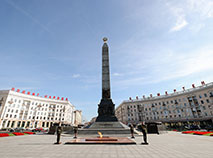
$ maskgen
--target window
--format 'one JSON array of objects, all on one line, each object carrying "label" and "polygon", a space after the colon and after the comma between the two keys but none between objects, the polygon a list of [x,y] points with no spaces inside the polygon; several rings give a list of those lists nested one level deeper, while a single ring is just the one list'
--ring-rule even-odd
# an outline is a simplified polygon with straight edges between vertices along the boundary
[{"label": "window", "polygon": [[207,97],[207,95],[208,94],[204,93],[204,96]]},{"label": "window", "polygon": [[173,100],[169,101],[172,103],[173,103]]},{"label": "window", "polygon": [[205,101],[201,100],[201,103],[204,104],[204,102]]},{"label": "window", "polygon": [[207,107],[203,106],[203,109],[206,110],[206,108]]},{"label": "window", "polygon": [[206,102],[209,103],[209,101],[210,100],[206,99]]},{"label": "window", "polygon": [[199,98],[202,98],[202,95],[199,95]]}]

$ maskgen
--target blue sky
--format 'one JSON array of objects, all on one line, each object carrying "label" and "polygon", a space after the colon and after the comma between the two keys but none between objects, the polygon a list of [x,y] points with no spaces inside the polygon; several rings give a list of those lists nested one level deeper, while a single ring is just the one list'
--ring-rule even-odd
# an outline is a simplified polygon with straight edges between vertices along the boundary
[{"label": "blue sky", "polygon": [[112,98],[117,107],[122,101],[132,97],[152,94],[163,93],[167,90],[170,94],[175,87],[180,92],[182,85],[189,89],[193,83],[198,86],[203,79],[206,83],[213,81],[213,0],[154,0],[150,1],[144,0],[75,0],[0,0],[0,54],[1,58],[0,67],[0,89],[9,89],[13,87],[34,92],[39,92],[41,96],[48,95],[53,96],[68,97],[71,102],[78,109],[82,110],[84,115],[88,120],[97,115],[97,106],[101,98],[101,48],[103,43],[102,39],[104,36],[108,37],[108,44],[110,49],[111,88]]}]

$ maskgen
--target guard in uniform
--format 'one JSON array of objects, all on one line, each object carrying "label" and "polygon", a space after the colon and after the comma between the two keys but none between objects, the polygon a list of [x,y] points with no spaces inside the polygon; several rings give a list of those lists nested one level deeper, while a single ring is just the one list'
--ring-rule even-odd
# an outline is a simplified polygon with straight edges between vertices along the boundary
[{"label": "guard in uniform", "polygon": [[75,138],[76,140],[78,132],[78,127],[76,125],[74,128],[74,132],[75,136],[72,138]]},{"label": "guard in uniform", "polygon": [[131,137],[131,138],[135,138],[134,135],[134,127],[132,123],[129,127],[130,127]]},{"label": "guard in uniform", "polygon": [[142,122],[141,125],[143,136],[144,143],[140,143],[143,145],[148,145],[147,138],[147,128],[144,122]]},{"label": "guard in uniform", "polygon": [[57,131],[57,142],[54,144],[61,144],[60,139],[62,131],[62,127],[60,126],[58,126]]}]

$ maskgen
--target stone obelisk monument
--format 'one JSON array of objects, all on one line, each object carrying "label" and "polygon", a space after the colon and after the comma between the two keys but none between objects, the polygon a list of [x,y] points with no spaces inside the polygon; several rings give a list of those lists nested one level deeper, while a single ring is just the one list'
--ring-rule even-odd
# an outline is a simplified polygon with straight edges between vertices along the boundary
[{"label": "stone obelisk monument", "polygon": [[102,98],[99,105],[98,106],[98,117],[97,117],[95,122],[88,128],[90,129],[84,129],[80,131],[83,134],[94,134],[98,132],[98,131],[103,133],[106,134],[125,134],[129,133],[129,127],[128,127],[120,122],[118,120],[115,115],[115,106],[113,102],[112,102],[110,90],[110,77],[109,58],[109,48],[107,44],[107,37],[103,38],[104,43],[102,47]]},{"label": "stone obelisk monument", "polygon": [[105,36],[103,39],[104,43],[102,47],[102,98],[100,103],[98,106],[98,116],[96,120],[96,122],[111,122],[118,121],[115,115],[115,106],[112,101],[111,97],[110,88],[110,77],[109,60],[109,49],[107,43],[107,39]]}]

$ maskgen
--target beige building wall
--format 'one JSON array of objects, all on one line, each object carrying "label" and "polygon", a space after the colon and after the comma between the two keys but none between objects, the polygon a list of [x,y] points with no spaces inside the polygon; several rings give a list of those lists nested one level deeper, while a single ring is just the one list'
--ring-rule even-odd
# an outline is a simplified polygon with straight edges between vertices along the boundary
[{"label": "beige building wall", "polygon": [[82,111],[78,110],[75,110],[74,113],[74,125],[77,125],[75,126],[82,124]]},{"label": "beige building wall", "polygon": [[116,109],[116,115],[119,120],[120,121],[127,124],[130,123],[134,123],[136,124],[142,121],[151,122],[170,122],[199,121],[213,119],[213,83],[205,84],[203,83],[201,86],[192,88],[190,89],[172,93],[173,94],[168,94],[161,96],[142,98],[144,99],[127,100],[122,102]]}]

